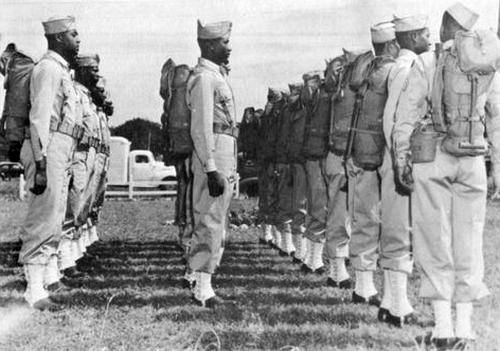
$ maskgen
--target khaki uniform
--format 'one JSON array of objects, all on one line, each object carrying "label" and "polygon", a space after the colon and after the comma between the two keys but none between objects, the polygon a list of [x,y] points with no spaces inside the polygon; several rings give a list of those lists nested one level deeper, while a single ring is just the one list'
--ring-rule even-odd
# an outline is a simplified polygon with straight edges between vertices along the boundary
[{"label": "khaki uniform", "polygon": [[[228,134],[214,133],[215,125],[221,125],[231,130],[235,125],[235,110],[233,94],[227,80],[225,71],[221,67],[206,59],[200,58],[192,76],[188,82],[187,99],[191,112],[192,123],[191,132],[195,150],[192,157],[193,185],[193,205],[194,227],[188,261],[190,270],[197,272],[213,273],[219,263],[224,242],[228,217],[228,211],[233,192],[236,170],[236,161],[237,143],[236,138]],[[218,197],[209,196],[208,182],[206,172],[219,171],[225,178],[225,186],[224,193]]]},{"label": "khaki uniform", "polygon": [[[416,262],[423,272],[420,296],[435,300],[442,300],[460,302],[472,302],[486,295],[488,291],[483,281],[484,269],[482,246],[482,239],[485,216],[487,183],[483,156],[455,156],[442,149],[442,137],[437,144],[435,160],[428,163],[417,163],[413,165],[414,187],[412,209],[413,213],[414,251]],[[408,155],[410,148],[410,136],[416,125],[426,114],[436,64],[419,59],[412,68],[400,98],[393,132],[394,148],[397,155]],[[484,91],[480,91],[476,106],[471,117],[487,116],[491,119],[492,127],[488,132],[491,141],[494,145],[493,150],[499,150],[500,136],[500,76],[496,73]],[[445,51],[441,56],[440,62],[447,61],[446,68],[453,70],[458,69],[453,40],[442,45]],[[461,81],[457,80],[453,87],[454,91],[470,91],[470,82],[466,87],[466,80]]]},{"label": "khaki uniform", "polygon": [[[380,179],[379,170],[364,170],[355,176],[348,176],[348,208],[351,221],[351,240],[350,247],[351,261],[355,270],[362,271],[374,271],[377,266],[378,253],[380,233],[380,210],[379,206],[380,198]],[[380,66],[373,74],[372,89],[378,93],[382,93],[387,92],[389,73],[394,65],[394,61],[390,60]],[[369,101],[364,101],[364,107],[360,113],[360,120],[362,120],[371,109],[376,108],[375,106],[370,107]]]},{"label": "khaki uniform", "polygon": [[402,48],[389,75],[388,82],[388,97],[385,108],[383,120],[386,149],[383,163],[380,169],[381,183],[381,211],[380,264],[382,268],[411,274],[413,266],[413,260],[411,250],[409,214],[409,201],[408,196],[403,196],[396,192],[392,156],[392,132],[397,104],[411,67],[417,56],[414,52]]},{"label": "khaki uniform", "polygon": [[31,78],[30,89],[31,100],[30,123],[30,139],[26,139],[21,150],[21,158],[25,171],[27,190],[34,185],[35,171],[35,160],[41,160],[44,155],[47,160],[47,187],[42,195],[34,195],[28,191],[28,210],[26,218],[21,228],[21,236],[23,243],[20,254],[20,262],[27,264],[47,264],[50,256],[55,255],[61,236],[63,219],[65,215],[69,174],[73,155],[77,140],[73,135],[77,135],[82,129],[74,126],[81,123],[81,105],[71,77],[68,63],[58,54],[49,50],[35,67]]}]

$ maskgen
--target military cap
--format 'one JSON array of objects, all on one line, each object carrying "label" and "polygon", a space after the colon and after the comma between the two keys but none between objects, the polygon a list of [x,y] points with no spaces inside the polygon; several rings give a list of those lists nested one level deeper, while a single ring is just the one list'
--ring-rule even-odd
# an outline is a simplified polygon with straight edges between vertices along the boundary
[{"label": "military cap", "polygon": [[320,81],[323,74],[323,72],[321,71],[312,71],[305,73],[302,77],[304,81],[305,82],[315,79]]},{"label": "military cap", "polygon": [[300,93],[300,92],[303,88],[304,84],[301,82],[296,82],[294,83],[289,83],[289,89],[291,94],[293,95],[295,93]]},{"label": "military cap", "polygon": [[390,22],[383,22],[376,24],[371,27],[371,37],[373,43],[381,44],[395,39],[395,27],[394,23]]},{"label": "military cap", "polygon": [[470,30],[478,20],[479,16],[478,14],[468,8],[460,2],[453,3],[453,5],[446,9],[446,12],[453,18],[463,27],[467,30]]},{"label": "military cap", "polygon": [[232,22],[226,21],[217,22],[202,24],[198,18],[197,25],[197,39],[216,39],[220,38],[227,37],[231,34]]},{"label": "military cap", "polygon": [[277,88],[269,87],[268,90],[268,100],[270,103],[274,103],[279,101],[283,98],[283,94],[281,90]]},{"label": "military cap", "polygon": [[400,17],[394,16],[393,22],[395,26],[395,32],[405,32],[419,30],[423,29],[428,27],[428,16],[420,14],[419,15]]},{"label": "military cap", "polygon": [[75,28],[75,16],[55,16],[50,18],[46,21],[41,23],[44,28],[45,34],[51,35],[52,34],[62,33],[71,30]]},{"label": "military cap", "polygon": [[98,66],[100,62],[100,58],[98,54],[79,54],[76,58],[76,62],[77,66],[82,67],[93,67]]}]

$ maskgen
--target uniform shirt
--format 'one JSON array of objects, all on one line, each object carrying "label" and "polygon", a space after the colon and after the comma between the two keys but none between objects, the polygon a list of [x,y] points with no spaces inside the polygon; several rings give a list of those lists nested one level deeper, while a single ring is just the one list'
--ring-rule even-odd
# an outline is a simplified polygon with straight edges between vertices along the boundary
[{"label": "uniform shirt", "polygon": [[111,141],[111,136],[109,127],[108,122],[108,118],[106,114],[101,110],[99,108],[98,112],[99,120],[99,129],[100,131],[99,138],[102,144],[109,146]]},{"label": "uniform shirt", "polygon": [[90,91],[83,85],[78,82],[75,82],[75,87],[78,94],[79,95],[83,113],[82,119],[82,123],[85,129],[85,134],[91,137],[100,139],[101,130],[99,117],[97,113],[97,109],[95,105],[92,101]]},{"label": "uniform shirt", "polygon": [[232,91],[227,81],[226,72],[222,67],[204,58],[199,58],[198,64],[195,68],[193,74],[188,81],[186,97],[188,105],[191,111],[191,136],[193,141],[195,152],[200,160],[205,172],[217,171],[214,154],[216,152],[214,139],[213,126],[214,123],[230,126],[235,126],[235,106]]},{"label": "uniform shirt", "polygon": [[399,98],[405,82],[410,71],[411,67],[417,56],[413,51],[402,48],[389,74],[388,81],[388,96],[384,110],[383,123],[384,134],[386,142],[386,146],[390,151],[391,145],[391,140],[392,130],[394,125],[395,113]]},{"label": "uniform shirt", "polygon": [[41,160],[47,153],[47,148],[49,140],[50,126],[51,121],[60,123],[64,120],[70,123],[81,123],[81,110],[78,99],[70,72],[69,64],[61,55],[49,49],[33,70],[30,82],[30,97],[31,107],[29,119],[30,119],[30,132],[35,160]]},{"label": "uniform shirt", "polygon": [[[436,66],[434,56],[424,55],[420,55],[419,58],[412,67],[402,91],[399,103],[396,109],[396,117],[393,132],[394,148],[397,155],[407,154],[410,149],[410,137],[417,123],[422,120],[428,109],[429,99],[431,95],[432,83]],[[492,159],[495,174],[500,175],[500,74],[496,72],[486,92],[478,95],[476,109],[479,115],[487,117],[488,135],[491,143]],[[443,50],[454,50],[454,41],[451,40],[443,44]]]}]

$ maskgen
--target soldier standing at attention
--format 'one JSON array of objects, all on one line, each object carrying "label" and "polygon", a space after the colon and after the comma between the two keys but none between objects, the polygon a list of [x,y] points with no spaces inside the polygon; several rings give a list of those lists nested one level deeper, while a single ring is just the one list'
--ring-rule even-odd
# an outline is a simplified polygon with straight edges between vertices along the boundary
[{"label": "soldier standing at attention", "polygon": [[[445,11],[442,20],[440,35],[443,50],[440,54],[437,63],[424,61],[421,55],[412,68],[402,91],[396,114],[393,136],[396,169],[396,181],[408,193],[412,193],[414,259],[422,272],[420,296],[431,301],[434,314],[435,328],[424,340],[441,350],[465,349],[474,335],[472,328],[473,303],[489,294],[483,281],[484,271],[482,240],[486,208],[487,182],[484,155],[486,151],[486,143],[484,139],[484,118],[490,120],[488,133],[492,146],[493,171],[497,180],[499,174],[498,161],[500,146],[500,78],[493,63],[488,71],[484,65],[474,67],[474,60],[467,70],[461,64],[467,62],[458,60],[459,51],[471,49],[457,45],[477,21],[478,15],[460,3],[456,3]],[[417,136],[425,137],[423,126],[437,135],[425,143],[417,142]],[[452,303],[456,308],[456,322],[452,322]],[[430,152],[422,153],[421,145],[427,145]],[[432,114],[428,112],[432,101]]]},{"label": "soldier standing at attention", "polygon": [[352,230],[350,246],[351,261],[355,272],[355,287],[352,298],[354,303],[367,303],[379,306],[379,301],[373,279],[373,274],[377,267],[380,227],[378,215],[378,206],[380,199],[380,181],[378,169],[383,163],[384,143],[382,124],[383,113],[387,98],[387,85],[389,73],[398,55],[399,49],[395,35],[394,23],[388,22],[382,22],[371,27],[371,35],[375,56],[368,67],[367,76],[364,83],[358,90],[354,110],[352,126],[352,149],[347,151],[346,168],[348,179],[348,207]]},{"label": "soldier standing at attention", "polygon": [[211,284],[211,278],[220,261],[223,250],[229,208],[235,180],[237,147],[237,132],[234,100],[232,91],[227,81],[226,70],[221,66],[227,64],[231,51],[229,40],[233,23],[225,21],[203,25],[198,20],[198,43],[201,50],[201,56],[188,83],[187,92],[187,99],[191,112],[191,136],[193,140],[194,150],[192,158],[193,182],[193,206],[194,224],[191,247],[188,258],[188,264],[195,277],[194,298],[201,306],[212,307],[223,301],[216,296]]},{"label": "soldier standing at attention", "polygon": [[384,293],[379,313],[380,320],[397,326],[401,326],[409,321],[413,309],[408,300],[407,291],[407,279],[413,268],[410,237],[411,223],[409,223],[409,199],[407,195],[402,195],[397,191],[394,180],[391,137],[395,115],[395,110],[405,82],[411,67],[418,55],[429,50],[430,46],[429,35],[429,30],[427,26],[428,17],[423,15],[418,15],[394,19],[396,38],[400,48],[399,56],[390,72],[388,82],[388,96],[384,111],[383,126],[386,143],[383,164],[380,169],[381,183],[381,232],[380,245],[381,253],[380,264],[384,272]]},{"label": "soldier standing at attention", "polygon": [[52,18],[43,23],[48,45],[48,51],[34,68],[30,84],[30,100],[31,104],[29,138],[24,141],[21,153],[21,158],[25,171],[26,185],[29,190],[28,209],[26,218],[21,229],[22,247],[20,253],[20,261],[23,265],[27,283],[25,298],[32,307],[42,310],[59,308],[49,297],[46,286],[58,281],[57,251],[62,231],[62,224],[65,215],[69,173],[73,154],[78,140],[82,135],[80,102],[70,72],[70,67],[78,53],[80,41],[73,16],[59,18]]}]

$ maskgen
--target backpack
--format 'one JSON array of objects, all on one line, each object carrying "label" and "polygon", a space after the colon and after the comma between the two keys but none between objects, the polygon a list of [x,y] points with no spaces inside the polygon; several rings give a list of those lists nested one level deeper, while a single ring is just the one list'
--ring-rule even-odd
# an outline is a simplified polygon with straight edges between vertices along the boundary
[{"label": "backpack", "polygon": [[186,99],[186,94],[187,84],[192,72],[191,68],[185,64],[177,65],[172,59],[168,59],[166,63],[162,67],[160,83],[160,94],[164,101],[162,120],[162,129],[165,139],[165,151],[164,160],[168,163],[173,160],[180,160],[189,157],[193,151],[193,144],[190,132],[190,126],[191,114]]},{"label": "backpack", "polygon": [[329,137],[329,147],[330,151],[338,156],[345,156],[349,148],[349,141],[351,134],[351,127],[353,114],[356,101],[356,95],[358,90],[364,82],[368,68],[374,57],[371,50],[356,52],[351,52],[344,49],[345,62],[345,66],[341,74],[336,92],[333,96],[330,120]]},{"label": "backpack", "polygon": [[26,129],[29,125],[30,99],[30,80],[35,62],[28,56],[16,50],[15,46],[10,45],[2,55],[2,61],[5,62],[4,69],[5,76],[4,87],[6,91],[3,113],[0,122],[0,133],[9,146],[8,157],[11,162],[19,162],[20,158],[20,151],[24,138]]},{"label": "backpack", "polygon": [[497,67],[500,67],[500,42],[494,33],[490,31],[477,31],[472,32],[457,31],[454,47],[457,55],[452,55],[449,50],[445,51],[439,59],[434,77],[432,95],[432,118],[436,131],[447,133],[442,143],[442,149],[449,153],[458,157],[463,156],[485,155],[487,147],[484,137],[485,125],[476,105],[479,96],[486,93],[491,83]]},{"label": "backpack", "polygon": [[392,57],[384,56],[382,57],[375,57],[368,68],[366,74],[366,79],[362,87],[358,91],[352,126],[352,157],[355,165],[366,170],[375,170],[382,164],[385,150],[385,137],[383,131],[383,118],[384,110],[388,95],[387,82],[390,70],[395,62]]}]

